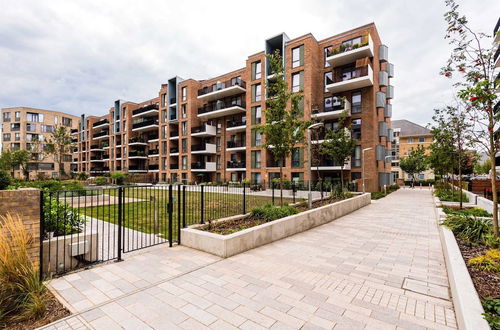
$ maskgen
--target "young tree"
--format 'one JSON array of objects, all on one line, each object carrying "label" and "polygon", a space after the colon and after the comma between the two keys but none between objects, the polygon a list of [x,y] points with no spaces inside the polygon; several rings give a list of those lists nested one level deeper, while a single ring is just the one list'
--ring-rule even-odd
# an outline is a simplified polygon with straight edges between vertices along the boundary
[{"label": "young tree", "polygon": [[328,130],[325,137],[325,140],[321,146],[321,153],[332,158],[335,162],[339,164],[341,168],[341,188],[344,189],[343,170],[346,162],[354,152],[356,145],[356,140],[351,137],[350,130],[350,125],[346,124],[346,113],[343,113],[339,120],[337,130]]},{"label": "young tree", "polygon": [[[494,105],[497,96],[494,91],[500,86],[500,81],[496,80],[496,75],[494,61],[495,48],[492,42],[492,36],[472,30],[466,17],[459,13],[458,6],[454,0],[446,0],[446,4],[449,9],[444,16],[448,26],[445,38],[450,39],[450,44],[454,47],[449,59],[440,72],[447,77],[452,77],[454,71],[461,73],[461,80],[456,85],[459,89],[458,96],[467,103],[467,114],[474,126],[470,133],[474,135],[477,144],[483,147],[490,159],[491,163],[495,164],[495,155],[500,149],[495,133],[498,128],[499,116],[495,116]],[[495,236],[499,237],[498,216],[498,202],[496,182],[496,175],[491,175],[491,186],[493,194],[493,227]]]},{"label": "young tree", "polygon": [[425,154],[425,150],[423,146],[418,146],[417,148],[412,150],[406,157],[401,158],[400,165],[401,169],[412,177],[412,186],[414,186],[415,176],[425,171],[428,167],[428,162],[427,157]]},{"label": "young tree", "polygon": [[486,159],[483,163],[477,162],[474,167],[474,173],[479,175],[488,174],[489,174],[492,167],[491,165],[491,161],[490,159]]},{"label": "young tree", "polygon": [[51,135],[48,141],[47,146],[47,152],[52,155],[53,155],[54,159],[58,164],[60,177],[65,174],[64,167],[63,156],[67,154],[71,154],[73,146],[72,138],[68,129],[64,126],[58,126]]},{"label": "young tree", "polygon": [[19,166],[26,180],[29,180],[29,168],[28,166],[31,159],[31,155],[29,151],[25,150],[17,150],[12,153],[12,163],[14,167],[15,167]]},{"label": "young tree", "polygon": [[0,154],[0,168],[1,170],[10,171],[11,177],[14,177],[15,164],[14,166],[13,162],[13,151],[7,149]]},{"label": "young tree", "polygon": [[[38,138],[33,138],[30,143],[30,147],[28,151],[30,151],[32,159],[36,161],[36,162],[40,162],[44,160],[46,158],[46,154],[44,150],[43,151],[43,146],[42,141]],[[35,175],[38,176],[38,166],[35,171]]]},{"label": "young tree", "polygon": [[290,156],[296,144],[304,140],[304,132],[309,122],[298,119],[303,115],[299,105],[304,96],[299,93],[294,93],[289,90],[288,85],[285,80],[284,73],[283,61],[278,51],[276,53],[267,55],[269,62],[271,71],[275,73],[275,81],[271,83],[267,86],[270,97],[266,99],[265,124],[261,125],[257,128],[265,137],[264,148],[268,149],[279,162],[280,174],[280,205],[283,205],[283,163],[286,158]]}]

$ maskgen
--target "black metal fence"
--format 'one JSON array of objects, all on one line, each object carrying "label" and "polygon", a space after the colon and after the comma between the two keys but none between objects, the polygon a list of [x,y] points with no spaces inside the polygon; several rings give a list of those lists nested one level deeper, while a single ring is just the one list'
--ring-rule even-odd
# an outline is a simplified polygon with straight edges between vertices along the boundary
[{"label": "black metal fence", "polygon": [[[60,275],[79,268],[89,267],[93,264],[122,259],[123,254],[164,243],[172,244],[181,242],[181,228],[214,220],[250,212],[255,207],[269,203],[278,204],[280,192],[275,184],[271,190],[253,190],[247,183],[238,185],[147,185],[106,187],[72,191],[42,191],[40,196],[41,224],[40,269],[41,275]],[[292,189],[284,193],[284,203],[292,203],[298,201],[298,190]]]}]

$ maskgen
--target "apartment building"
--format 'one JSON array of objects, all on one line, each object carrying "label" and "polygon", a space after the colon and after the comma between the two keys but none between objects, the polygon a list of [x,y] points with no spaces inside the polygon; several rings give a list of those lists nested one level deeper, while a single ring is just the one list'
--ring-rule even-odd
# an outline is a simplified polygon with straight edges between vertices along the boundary
[{"label": "apartment building", "polygon": [[[401,183],[413,179],[399,167],[400,159],[406,157],[411,151],[420,146],[424,147],[427,155],[431,152],[428,148],[433,141],[433,137],[430,130],[422,126],[407,120],[394,120],[391,122],[394,136],[392,144],[392,171],[393,181]],[[419,174],[418,180],[434,180],[434,173],[431,169]]]},{"label": "apartment building", "polygon": [[[26,107],[14,107],[1,109],[2,128],[1,143],[2,147],[2,151],[9,150],[19,150],[23,149],[33,152],[31,153],[32,159],[28,166],[30,179],[34,179],[38,175],[42,175],[46,177],[57,177],[59,174],[58,162],[54,160],[53,156],[47,155],[45,143],[57,126],[65,126],[69,129],[75,129],[78,127],[79,117],[60,112]],[[69,174],[72,170],[72,154],[63,155],[64,167],[64,171]],[[15,177],[24,177],[23,173],[19,169],[13,172]]]},{"label": "apartment building", "polygon": [[[494,55],[494,59],[495,67],[498,68],[500,67],[500,17],[497,22],[493,31],[493,45],[496,50]],[[497,100],[498,100],[494,107],[495,114],[500,110],[500,86],[495,91],[498,97]],[[495,158],[495,169],[497,174],[500,173],[500,154],[497,154]],[[495,79],[498,81],[500,80],[500,71]]]},{"label": "apartment building", "polygon": [[[261,147],[265,138],[254,129],[265,122],[266,88],[276,77],[270,70],[266,55],[278,51],[284,59],[285,78],[291,91],[303,94],[303,119],[325,122],[313,143],[321,143],[326,129],[338,127],[339,116],[346,110],[352,129],[352,135],[358,142],[355,152],[344,168],[346,180],[359,180],[362,175],[362,154],[364,154],[366,186],[369,191],[379,190],[382,185],[391,183],[389,154],[393,135],[390,122],[394,89],[390,82],[395,68],[388,60],[388,47],[383,45],[373,23],[318,41],[311,33],[291,40],[284,32],[264,41],[264,50],[249,56],[241,68],[206,80],[185,79],[175,76],[162,85],[156,98],[140,103],[117,100],[104,117],[82,116],[78,133],[78,147],[74,155],[79,170],[97,175],[118,170],[141,174],[145,180],[172,182],[240,181],[244,179],[264,184],[279,176],[279,165],[270,151]],[[309,164],[306,141],[298,144],[291,157],[284,162],[284,178],[290,180],[315,180],[319,177],[340,180],[340,166],[326,157],[315,167],[310,178],[307,169]]]}]

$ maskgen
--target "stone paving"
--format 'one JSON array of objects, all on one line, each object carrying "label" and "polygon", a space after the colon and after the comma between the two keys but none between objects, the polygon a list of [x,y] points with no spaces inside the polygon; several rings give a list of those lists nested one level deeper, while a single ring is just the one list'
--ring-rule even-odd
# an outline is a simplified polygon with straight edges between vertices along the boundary
[{"label": "stone paving", "polygon": [[52,281],[51,286],[75,314],[46,327],[48,329],[201,329],[389,329],[448,329],[457,328],[453,307],[450,300],[447,275],[435,218],[433,201],[429,190],[402,189],[385,198],[333,222],[227,259],[220,258],[180,246],[172,248],[161,246],[147,249],[141,254],[126,257],[124,262],[109,264],[65,276]]}]

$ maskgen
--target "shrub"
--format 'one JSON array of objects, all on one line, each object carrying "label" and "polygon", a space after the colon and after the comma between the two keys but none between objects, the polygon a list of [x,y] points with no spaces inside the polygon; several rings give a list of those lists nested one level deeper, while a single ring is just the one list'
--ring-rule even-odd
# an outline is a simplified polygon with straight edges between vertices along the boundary
[{"label": "shrub", "polygon": [[482,314],[492,330],[500,330],[500,299],[485,299],[482,304],[485,311],[486,312]]},{"label": "shrub", "polygon": [[461,215],[467,215],[481,217],[490,217],[493,215],[492,214],[485,210],[477,207],[468,209],[458,209],[450,208],[444,207],[446,208],[443,208],[444,213],[448,214]]},{"label": "shrub", "polygon": [[126,174],[122,172],[116,171],[118,172],[113,172],[111,175],[111,179],[113,179],[117,185],[123,185],[124,181],[126,177]]},{"label": "shrub", "polygon": [[[436,189],[434,193],[434,195],[440,199],[442,201],[460,202],[460,196],[458,190],[454,190],[454,191],[446,189]],[[462,192],[462,201],[464,202],[468,202],[468,199],[465,193]]]},{"label": "shrub", "polygon": [[94,181],[95,184],[98,185],[106,185],[107,183],[107,179],[104,177],[96,177]]},{"label": "shrub", "polygon": [[67,204],[59,201],[57,195],[44,194],[43,202],[44,204],[43,210],[44,222],[44,229],[45,233],[53,232],[54,236],[58,236],[76,233],[80,232],[85,220],[84,216],[80,215],[76,210],[72,208]]},{"label": "shrub", "polygon": [[77,179],[83,181],[87,180],[88,178],[88,174],[85,172],[81,172],[77,174]]},{"label": "shrub", "polygon": [[382,198],[386,196],[384,193],[385,192],[372,192],[371,195],[371,199],[376,200]]},{"label": "shrub", "polygon": [[289,216],[298,213],[297,209],[291,206],[287,205],[280,207],[275,206],[271,204],[266,204],[259,207],[254,208],[251,213],[251,217],[255,219],[263,219],[267,221],[270,221]]},{"label": "shrub", "polygon": [[468,264],[472,267],[482,271],[495,273],[500,271],[500,263],[496,260],[487,255],[482,255],[469,259]]},{"label": "shrub", "polygon": [[454,232],[456,237],[470,244],[475,244],[484,243],[487,237],[492,231],[492,227],[491,220],[487,219],[483,219],[472,216],[454,215],[448,215],[442,223],[444,225]]},{"label": "shrub", "polygon": [[496,248],[495,249],[500,247],[500,238],[495,236],[495,235],[491,233],[486,235],[485,236],[485,243],[488,247],[492,248]]},{"label": "shrub", "polygon": [[4,190],[11,184],[12,180],[10,174],[6,171],[2,170],[1,172],[0,170],[0,190]]},{"label": "shrub", "polygon": [[46,310],[47,304],[47,289],[39,279],[38,268],[31,260],[28,253],[28,249],[33,240],[33,236],[26,232],[23,223],[18,215],[14,216],[8,214],[4,216],[0,216],[0,327],[5,328],[3,322],[8,321],[17,322],[42,316]]}]

